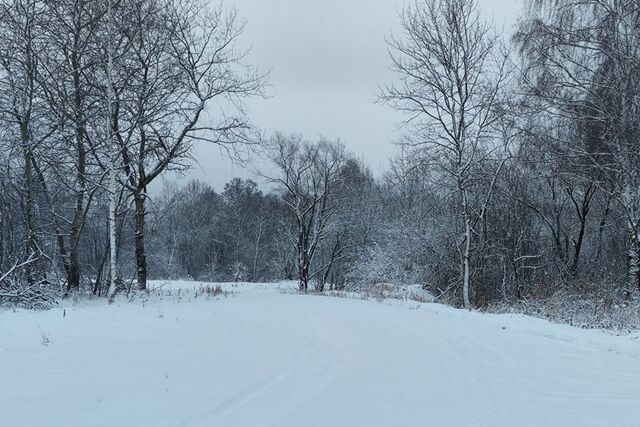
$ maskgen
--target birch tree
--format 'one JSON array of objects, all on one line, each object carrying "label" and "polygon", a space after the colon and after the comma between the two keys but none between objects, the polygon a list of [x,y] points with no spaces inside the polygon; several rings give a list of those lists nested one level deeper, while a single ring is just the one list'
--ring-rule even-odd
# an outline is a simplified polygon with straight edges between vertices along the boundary
[{"label": "birch tree", "polygon": [[[475,0],[418,0],[401,12],[403,37],[392,37],[388,42],[392,66],[400,81],[382,90],[381,99],[406,115],[405,125],[409,131],[403,142],[413,149],[418,163],[441,172],[446,179],[443,183],[457,198],[457,212],[463,225],[462,237],[460,243],[462,299],[465,307],[471,307],[472,287],[472,253],[474,245],[475,226],[483,220],[498,176],[509,155],[495,125],[505,114],[502,92],[508,82],[509,62],[501,44],[500,36],[494,32],[490,23],[483,21]],[[488,180],[489,185],[478,191],[478,182]]]},{"label": "birch tree", "polygon": [[119,203],[118,167],[119,155],[119,148],[114,138],[113,114],[114,92],[114,64],[115,48],[114,44],[115,26],[115,17],[113,0],[108,0],[107,7],[106,25],[107,29],[106,34],[107,41],[106,46],[107,63],[106,66],[106,108],[105,126],[106,134],[106,146],[111,151],[108,166],[109,182],[108,191],[109,195],[108,218],[108,226],[109,238],[108,242],[109,254],[109,297],[111,301],[122,288],[122,282],[118,274],[117,249],[117,214]]}]

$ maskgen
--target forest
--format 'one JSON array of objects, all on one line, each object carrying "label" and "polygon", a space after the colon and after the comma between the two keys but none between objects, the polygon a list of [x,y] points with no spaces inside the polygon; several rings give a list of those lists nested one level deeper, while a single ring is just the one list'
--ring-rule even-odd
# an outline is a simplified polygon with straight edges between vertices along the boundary
[{"label": "forest", "polygon": [[[467,308],[520,309],[529,313],[567,317],[586,310],[597,316],[637,315],[640,292],[640,25],[640,3],[636,0],[528,0],[513,34],[503,32],[480,12],[481,3],[474,0],[416,0],[399,12],[402,32],[388,35],[389,62],[396,79],[371,88],[378,101],[403,114],[396,153],[379,176],[341,141],[293,134],[284,129],[268,136],[252,125],[243,102],[267,94],[269,74],[247,63],[247,49],[237,41],[247,24],[232,7],[195,0],[1,0],[0,11],[0,305],[45,309],[59,299],[83,296],[112,298],[121,293],[144,292],[150,279],[187,279],[212,282],[296,281],[301,292],[343,291],[386,285],[419,284],[444,303]],[[164,178],[190,169],[197,144],[218,144],[230,157],[256,173],[254,179],[233,179],[220,189],[199,181],[180,184]]]}]

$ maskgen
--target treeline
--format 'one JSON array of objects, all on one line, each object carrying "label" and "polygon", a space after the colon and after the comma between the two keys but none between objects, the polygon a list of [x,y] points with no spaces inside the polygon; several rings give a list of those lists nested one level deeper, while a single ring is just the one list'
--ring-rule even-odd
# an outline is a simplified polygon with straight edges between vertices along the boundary
[{"label": "treeline", "polygon": [[[375,179],[369,170],[339,143],[323,140],[311,142],[297,136],[276,135],[264,144],[261,159],[270,159],[265,178],[271,191],[263,193],[254,181],[235,178],[218,195],[211,186],[195,181],[182,188],[168,187],[154,206],[154,224],[150,260],[157,278],[185,278],[218,281],[298,280],[301,290],[351,289],[380,284],[420,284],[446,302],[463,303],[463,286],[465,229],[457,192],[447,189],[442,176],[426,165],[416,165],[413,150],[399,155],[381,179]],[[523,131],[517,138],[519,149],[505,162],[493,159],[491,171],[501,167],[500,173],[483,175],[474,182],[483,197],[469,197],[469,205],[480,205],[484,212],[474,209],[473,230],[475,241],[470,254],[470,297],[474,305],[544,299],[558,292],[567,295],[597,297],[612,301],[629,299],[636,291],[628,286],[627,235],[624,228],[625,212],[615,208],[615,198],[592,183],[578,179],[563,160],[535,143],[538,136]],[[488,202],[487,189],[494,191]]]},{"label": "treeline", "polygon": [[[376,177],[339,142],[277,134],[253,147],[262,190],[252,181],[234,179],[219,192],[197,181],[182,188],[169,185],[151,198],[146,187],[166,170],[186,167],[190,145],[203,139],[216,143],[249,142],[248,127],[241,116],[211,125],[200,124],[209,101],[218,96],[231,98],[260,93],[262,78],[234,69],[243,57],[235,52],[220,57],[240,33],[234,17],[219,10],[209,20],[199,21],[199,9],[183,9],[185,2],[122,1],[118,22],[105,49],[102,2],[25,2],[47,10],[47,14],[29,14],[27,9],[3,24],[6,46],[4,68],[4,167],[0,186],[3,203],[0,258],[4,272],[19,264],[23,280],[32,283],[58,276],[72,290],[84,283],[99,295],[107,289],[109,248],[106,204],[111,194],[102,184],[113,169],[117,172],[117,264],[123,277],[144,290],[148,264],[151,277],[234,281],[297,280],[302,291],[418,282],[443,300],[465,306],[544,300],[558,294],[593,298],[610,307],[639,295],[640,279],[640,10],[635,1],[530,0],[511,40],[498,32],[492,23],[483,19],[475,0],[417,0],[401,12],[402,31],[387,40],[396,80],[380,90],[379,100],[406,114],[399,150],[382,177]],[[38,17],[49,17],[35,28],[43,33],[25,45],[23,31]],[[113,63],[112,111],[104,103],[110,93],[102,84],[109,63]],[[105,50],[113,45],[113,61],[104,62]],[[70,27],[79,30],[77,38],[67,36]],[[45,70],[28,79],[32,67]],[[81,3],[94,8],[70,7]],[[90,11],[96,19],[83,18]]]},{"label": "treeline", "polygon": [[225,185],[222,193],[217,193],[211,186],[195,180],[182,188],[171,185],[166,186],[161,195],[153,204],[152,224],[150,228],[150,265],[153,277],[161,279],[187,279],[207,281],[248,281],[253,282],[268,281],[286,278],[292,279],[294,275],[291,257],[290,242],[283,238],[281,233],[286,214],[277,194],[263,194],[254,181],[236,178]]}]

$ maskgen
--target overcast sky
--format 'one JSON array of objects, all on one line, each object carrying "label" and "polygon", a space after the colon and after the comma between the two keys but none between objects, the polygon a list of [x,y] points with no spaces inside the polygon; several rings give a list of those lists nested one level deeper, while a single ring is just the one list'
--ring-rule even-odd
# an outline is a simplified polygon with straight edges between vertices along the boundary
[{"label": "overcast sky", "polygon": [[[256,99],[248,102],[249,120],[268,134],[278,131],[303,134],[312,139],[320,135],[343,141],[349,149],[365,160],[376,174],[382,171],[396,148],[392,143],[397,137],[396,126],[400,117],[387,106],[374,103],[378,85],[392,81],[384,36],[398,32],[398,10],[404,4],[404,0],[225,0],[227,6],[235,5],[248,24],[242,41],[253,48],[248,61],[264,70],[270,70],[270,99]],[[200,145],[195,153],[199,163],[186,178],[199,178],[214,185],[217,190],[232,177],[251,175],[221,156],[219,150],[212,146]],[[480,7],[486,15],[509,31],[515,22],[520,11],[521,0],[479,0]]]}]

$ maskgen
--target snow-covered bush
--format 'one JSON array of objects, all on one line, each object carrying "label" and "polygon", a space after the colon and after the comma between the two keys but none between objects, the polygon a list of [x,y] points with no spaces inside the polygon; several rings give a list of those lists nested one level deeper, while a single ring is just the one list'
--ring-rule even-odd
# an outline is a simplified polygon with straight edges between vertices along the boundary
[{"label": "snow-covered bush", "polygon": [[381,283],[387,283],[395,285],[399,285],[403,283],[413,283],[417,281],[417,272],[412,270],[402,259],[406,259],[403,252],[387,245],[377,244],[367,251],[360,261],[354,264],[348,275],[349,288],[360,288]]},{"label": "snow-covered bush", "polygon": [[56,304],[56,300],[57,292],[54,291],[50,283],[43,281],[30,285],[14,279],[5,279],[0,284],[0,307],[16,307],[20,308],[42,310],[50,308]]},{"label": "snow-covered bush", "polygon": [[593,293],[576,292],[575,290],[562,289],[545,298],[538,298],[513,302],[503,301],[491,304],[486,308],[490,311],[502,313],[515,312],[542,318],[583,328],[611,329],[621,331],[640,330],[640,298],[631,298],[626,295],[617,293],[605,286],[597,292]]},{"label": "snow-covered bush", "polygon": [[23,272],[24,268],[35,261],[35,257],[29,257],[25,262],[16,262],[10,269],[0,276],[0,307],[11,308],[19,308],[43,310],[49,308],[55,304],[58,292],[52,284],[46,280],[29,280]]}]

